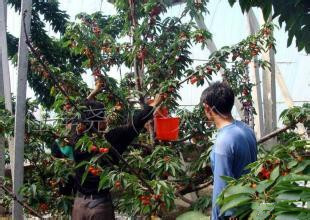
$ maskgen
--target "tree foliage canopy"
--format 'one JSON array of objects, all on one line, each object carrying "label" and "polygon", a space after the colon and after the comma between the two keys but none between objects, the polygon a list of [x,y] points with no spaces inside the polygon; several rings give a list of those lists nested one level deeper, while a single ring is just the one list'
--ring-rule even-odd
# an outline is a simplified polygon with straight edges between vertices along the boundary
[{"label": "tree foliage canopy", "polygon": [[[287,46],[291,46],[294,36],[296,40],[296,45],[299,51],[305,49],[306,53],[310,53],[310,1],[306,0],[293,0],[289,1],[277,0],[239,0],[239,4],[241,8],[242,12],[248,11],[252,7],[257,7],[261,8],[266,21],[272,13],[272,18],[278,18],[279,23],[281,27],[285,22],[285,29],[288,33],[288,37]],[[237,0],[228,0],[232,7],[237,1]]]}]

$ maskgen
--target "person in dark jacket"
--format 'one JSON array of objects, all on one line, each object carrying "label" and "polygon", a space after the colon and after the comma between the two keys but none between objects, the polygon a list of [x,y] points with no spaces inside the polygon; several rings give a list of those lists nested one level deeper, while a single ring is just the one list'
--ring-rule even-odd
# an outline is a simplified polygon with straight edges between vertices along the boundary
[{"label": "person in dark jacket", "polygon": [[[86,180],[82,183],[82,177],[85,172],[85,166],[81,166],[76,169],[74,179],[74,186],[76,193],[72,214],[72,220],[85,220],[90,219],[94,220],[98,219],[111,220],[115,219],[114,210],[109,189],[105,189],[98,191],[100,178],[98,175],[87,174]],[[154,106],[157,106],[161,102],[162,96],[156,96],[155,100],[152,104],[144,106],[144,108],[137,114],[133,118],[128,124],[114,128],[103,134],[105,139],[121,154],[125,151],[132,141],[137,137],[144,126],[153,116]],[[86,106],[92,110],[84,115],[88,119],[87,126],[92,125],[87,130],[87,134],[98,133],[98,128],[101,130],[105,130],[106,126],[106,122],[103,111],[104,107],[101,103],[94,101],[87,101]],[[90,152],[81,150],[75,147],[73,147],[83,135],[83,133],[75,132],[70,141],[73,148],[73,158],[76,164],[78,164],[84,161],[90,161],[94,154]],[[111,151],[109,151],[109,155],[112,159],[112,163],[118,163],[118,157]],[[76,126],[72,126],[72,131],[77,131]],[[95,117],[91,117],[90,113]]]}]

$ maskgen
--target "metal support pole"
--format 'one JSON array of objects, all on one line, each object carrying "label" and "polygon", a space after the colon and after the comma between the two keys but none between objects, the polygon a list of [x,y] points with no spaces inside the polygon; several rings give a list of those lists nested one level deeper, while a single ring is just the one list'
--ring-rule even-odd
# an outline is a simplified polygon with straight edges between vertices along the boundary
[{"label": "metal support pole", "polygon": [[[17,197],[20,201],[22,199],[19,193],[19,190],[23,183],[24,167],[24,145],[25,125],[26,103],[27,76],[28,66],[28,48],[26,43],[26,39],[25,32],[30,35],[31,12],[32,6],[32,0],[22,0],[21,5],[21,29],[19,41],[18,58],[18,70],[17,93],[16,106],[15,117],[15,121],[14,134],[15,134],[14,143],[15,150],[14,155],[15,156],[14,163],[14,173],[13,192]],[[23,219],[23,209],[21,205],[15,201],[13,203],[13,220],[18,220]],[[25,22],[26,28],[24,25]]]},{"label": "metal support pole", "polygon": [[[268,61],[270,64],[270,69],[264,69],[262,78],[263,84],[263,98],[264,118],[264,135],[268,134],[276,130],[277,126],[276,104],[276,92],[275,71],[275,58],[274,51],[275,50],[271,49],[267,52],[262,54],[264,60]],[[266,145],[266,149],[269,150],[275,143],[275,139],[271,139]]]},{"label": "metal support pole", "polygon": [[[263,134],[264,130],[263,125],[263,116],[262,99],[261,84],[259,74],[258,61],[257,57],[255,57],[253,62],[250,67],[251,69],[251,77],[250,77],[252,82],[255,86],[253,88],[252,94],[254,106],[255,109],[257,114],[255,115],[254,116],[254,128],[256,135],[257,138],[260,138]],[[255,15],[251,8],[247,14],[247,20],[249,32],[250,34],[254,34],[259,30],[259,26],[258,22],[254,19],[253,18]]]},{"label": "metal support pole", "polygon": [[[0,177],[4,177],[5,171],[5,141],[4,137],[0,137]],[[2,48],[0,44],[0,97],[4,97],[4,88],[3,73],[2,56]],[[7,12],[6,7],[6,3],[5,1],[3,5],[4,17],[4,22],[6,28],[6,18]],[[0,193],[1,195],[1,191],[0,189]]]},{"label": "metal support pole", "polygon": [[[286,104],[288,107],[292,107],[294,104],[293,100],[291,96],[284,80],[281,72],[277,64],[275,62],[275,76],[276,82],[280,89],[282,95]],[[258,31],[259,29],[259,24],[257,19],[255,15],[251,9],[248,14],[250,20],[253,28],[254,28],[254,31]],[[298,128],[298,132],[301,134],[306,134],[306,130],[304,126],[303,125],[299,123],[297,126]]]},{"label": "metal support pole", "polygon": [[2,54],[1,53],[2,62],[3,78],[4,84],[3,83],[4,89],[5,105],[6,109],[12,112],[11,88],[10,83],[9,63],[8,62],[7,42],[6,29],[6,21],[5,17],[6,13],[6,5],[4,0],[0,0],[0,42]]},{"label": "metal support pole", "polygon": [[[0,65],[0,96],[3,96],[5,100],[5,109],[12,113],[12,107],[11,86],[10,80],[9,65],[7,47],[6,25],[7,9],[7,7],[6,0],[0,0],[0,60],[1,58]],[[10,158],[13,158],[13,139],[9,137],[8,141],[10,154]],[[0,146],[0,150],[1,158],[4,158],[4,148],[5,140],[1,140]],[[2,164],[4,164],[4,160],[1,159],[1,170],[2,168]],[[11,167],[12,165],[12,159],[11,161]]]}]

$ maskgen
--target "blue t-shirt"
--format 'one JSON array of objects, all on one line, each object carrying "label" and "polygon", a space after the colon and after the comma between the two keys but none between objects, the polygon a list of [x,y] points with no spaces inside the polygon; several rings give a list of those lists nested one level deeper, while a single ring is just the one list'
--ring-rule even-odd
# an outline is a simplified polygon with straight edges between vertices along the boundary
[{"label": "blue t-shirt", "polygon": [[[219,216],[220,212],[220,209],[218,205],[216,205],[216,200],[218,196],[226,186],[226,182],[220,176],[229,176],[234,178],[238,178],[247,172],[244,168],[249,164],[257,160],[257,148],[255,135],[252,129],[244,123],[240,121],[233,121],[232,123],[218,130],[218,132],[215,143],[212,149],[210,157],[214,178],[212,205],[212,220],[218,220],[223,219]],[[225,216],[233,214],[230,212],[226,212]]]}]

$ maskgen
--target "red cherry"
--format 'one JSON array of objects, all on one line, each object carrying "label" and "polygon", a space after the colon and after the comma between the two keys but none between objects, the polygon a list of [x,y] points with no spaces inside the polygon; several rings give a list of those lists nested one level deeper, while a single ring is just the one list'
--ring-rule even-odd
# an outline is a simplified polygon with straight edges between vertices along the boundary
[{"label": "red cherry", "polygon": [[202,43],[205,41],[205,37],[201,34],[197,34],[195,37],[197,42]]},{"label": "red cherry", "polygon": [[265,166],[263,166],[260,172],[261,173],[259,173],[263,180],[264,179],[269,179],[270,177],[270,171],[268,169],[267,170]]},{"label": "red cherry", "polygon": [[100,170],[96,168],[92,167],[90,167],[89,170],[90,173],[95,176],[98,176],[100,172]]},{"label": "red cherry", "polygon": [[147,54],[147,50],[148,49],[144,48],[142,49],[138,52],[137,57],[139,60],[143,60]]},{"label": "red cherry", "polygon": [[101,32],[101,29],[99,27],[95,27],[94,26],[93,31],[96,36],[99,36]]},{"label": "red cherry", "polygon": [[84,123],[79,123],[76,128],[76,132],[79,134],[83,133],[86,129],[86,125],[82,124]]},{"label": "red cherry", "polygon": [[180,40],[183,41],[187,40],[187,36],[186,33],[182,32],[180,35]]},{"label": "red cherry", "polygon": [[123,107],[123,105],[122,104],[118,102],[115,106],[115,110],[117,111],[121,111]]},{"label": "red cherry", "polygon": [[91,165],[88,169],[89,172],[92,172],[95,168],[92,166]]},{"label": "red cherry", "polygon": [[70,111],[71,107],[71,106],[68,102],[64,107],[64,108],[66,111]]},{"label": "red cherry", "polygon": [[249,92],[246,88],[245,90],[244,88],[243,93],[245,96],[249,95]]},{"label": "red cherry", "polygon": [[45,203],[40,203],[39,208],[42,212],[46,212],[48,209],[48,205]]},{"label": "red cherry", "polygon": [[170,156],[166,156],[162,159],[166,162],[169,162],[171,160]]},{"label": "red cherry", "polygon": [[156,194],[158,195],[154,195],[154,199],[157,201],[159,201],[161,198],[162,194]]},{"label": "red cherry", "polygon": [[120,188],[121,186],[121,182],[120,181],[116,181],[115,184],[115,188]]},{"label": "red cherry", "polygon": [[194,76],[193,75],[190,79],[190,83],[193,84],[194,84],[198,81],[198,77]]},{"label": "red cherry", "polygon": [[168,94],[167,93],[163,93],[162,95],[163,99],[167,99],[168,98]]},{"label": "red cherry", "polygon": [[175,92],[175,88],[172,86],[171,86],[168,88],[168,92],[172,93]]},{"label": "red cherry", "polygon": [[156,6],[151,10],[150,15],[152,17],[159,15],[161,11],[161,7],[160,6]]},{"label": "red cherry", "polygon": [[102,153],[108,153],[109,152],[109,148],[99,148],[99,152]]},{"label": "red cherry", "polygon": [[150,200],[143,200],[142,203],[145,207],[146,206],[150,205]]},{"label": "red cherry", "polygon": [[206,70],[208,74],[212,74],[212,70],[213,71],[211,67],[207,66],[206,69]]},{"label": "red cherry", "polygon": [[98,151],[98,150],[97,146],[93,145],[92,147],[91,145],[90,151],[94,153]]},{"label": "red cherry", "polygon": [[95,69],[92,74],[93,75],[98,77],[102,76],[101,71],[99,69]]}]

